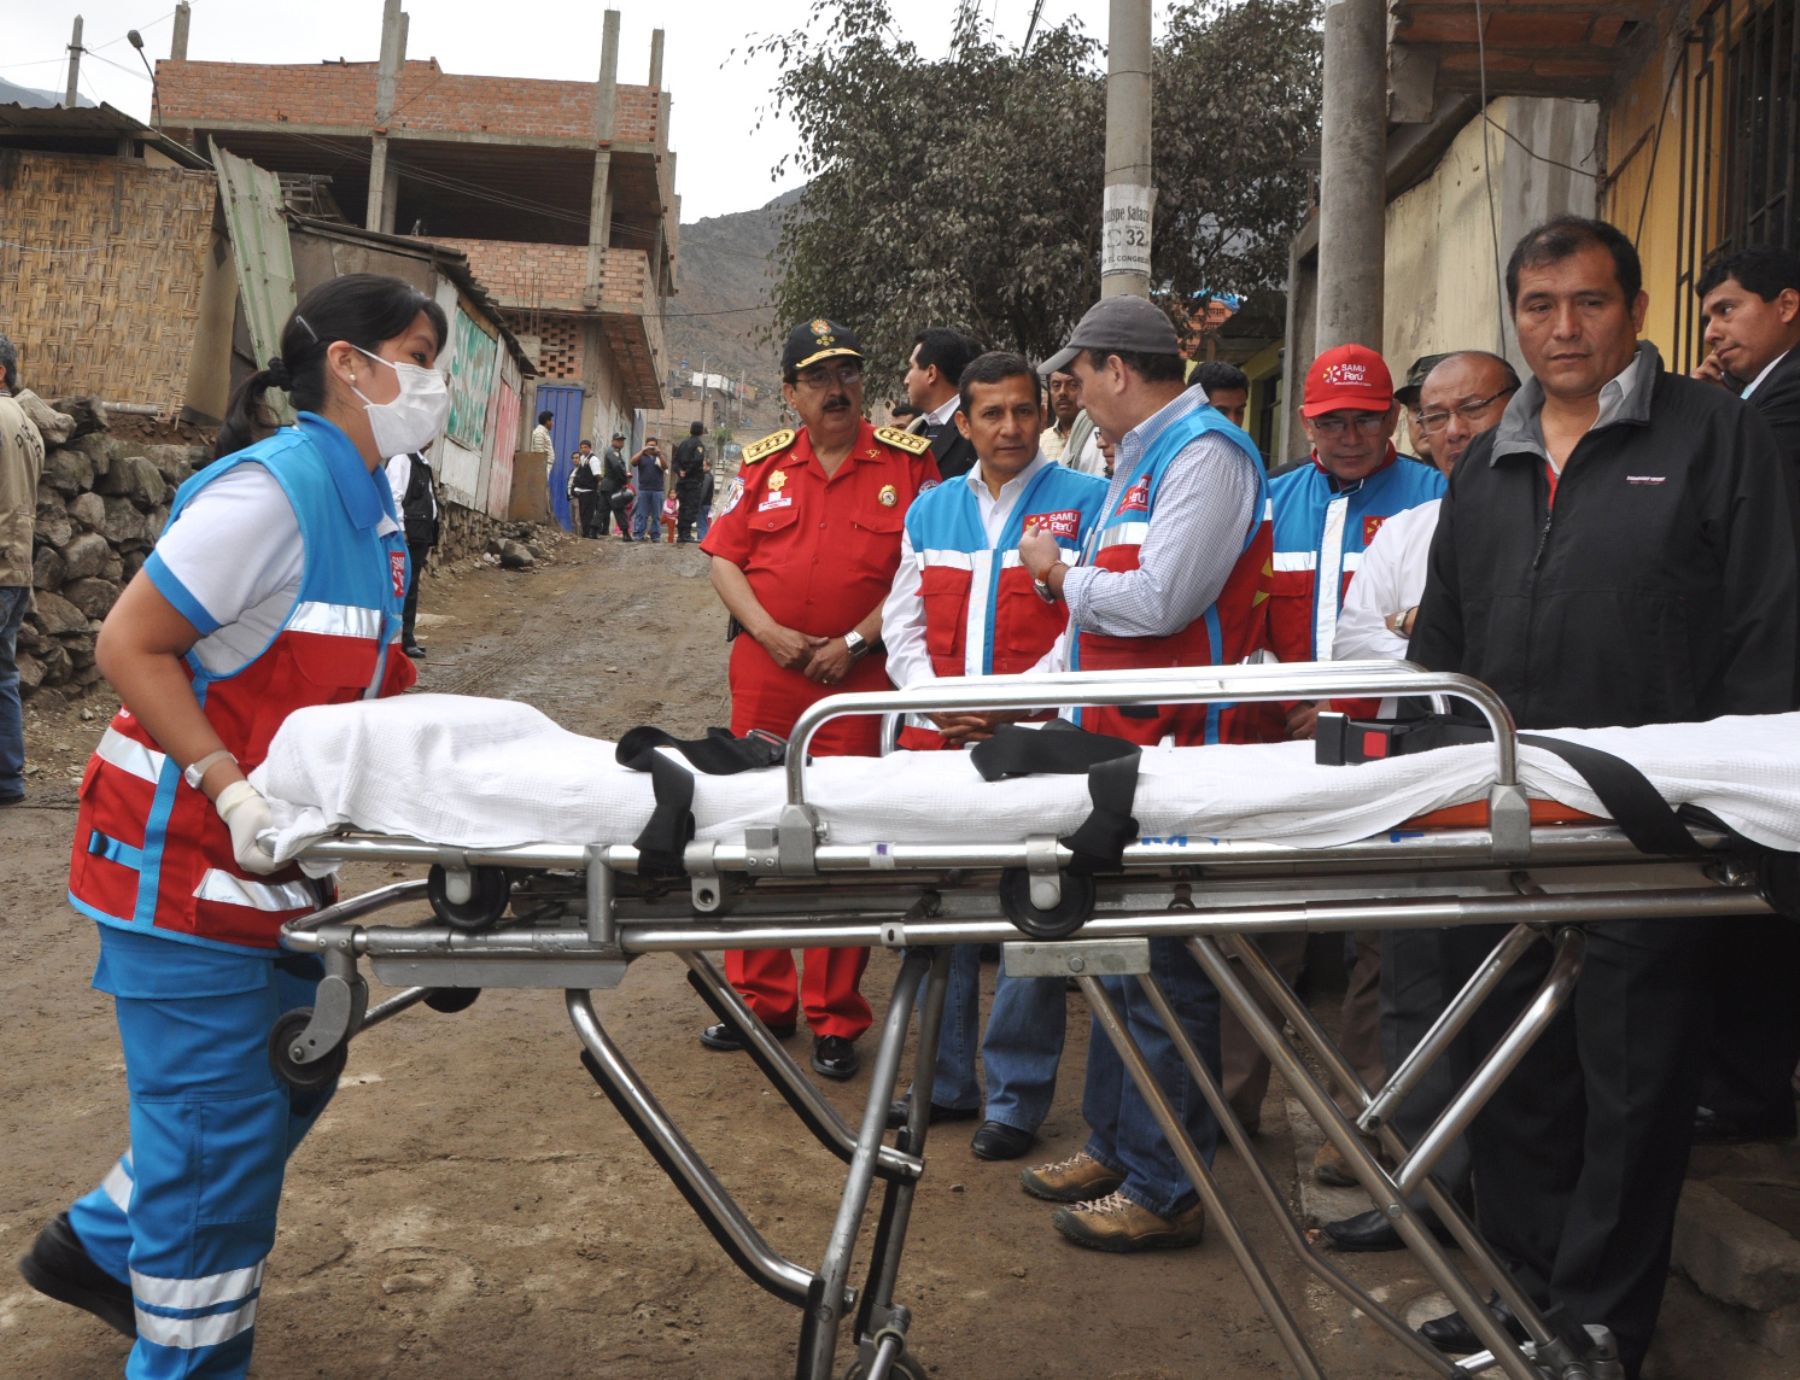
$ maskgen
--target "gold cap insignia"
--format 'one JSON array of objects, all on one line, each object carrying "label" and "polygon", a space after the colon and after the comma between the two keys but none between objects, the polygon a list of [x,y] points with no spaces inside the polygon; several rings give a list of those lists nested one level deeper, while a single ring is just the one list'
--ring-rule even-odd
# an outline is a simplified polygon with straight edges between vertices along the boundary
[{"label": "gold cap insignia", "polygon": [[787,481],[787,475],[785,470],[776,469],[770,476],[768,483],[769,491],[778,492],[784,488]]},{"label": "gold cap insignia", "polygon": [[822,318],[812,320],[810,328],[818,344],[828,348],[836,342],[832,332],[830,322]]},{"label": "gold cap insignia", "polygon": [[885,507],[894,507],[898,501],[898,493],[895,485],[889,484],[883,486],[880,490],[877,497],[880,504]]}]

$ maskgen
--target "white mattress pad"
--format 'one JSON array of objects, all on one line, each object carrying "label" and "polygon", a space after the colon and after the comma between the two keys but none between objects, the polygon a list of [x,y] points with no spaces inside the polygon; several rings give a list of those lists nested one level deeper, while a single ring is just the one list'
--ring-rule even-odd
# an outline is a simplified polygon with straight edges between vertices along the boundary
[{"label": "white mattress pad", "polygon": [[[616,763],[614,742],[572,734],[529,705],[503,700],[428,694],[300,710],[288,718],[251,780],[273,803],[280,858],[292,858],[311,840],[345,827],[461,847],[493,848],[535,844],[630,844],[655,808],[651,778]],[[1134,810],[1143,837],[1222,838],[1325,847],[1373,836],[1437,808],[1485,799],[1496,772],[1490,745],[1461,746],[1347,767],[1316,766],[1311,743],[1144,749]],[[1045,776],[985,782],[963,752],[900,752],[884,758],[821,758],[807,766],[806,791],[837,844],[1010,842],[1072,832],[1091,811],[1085,776]],[[1592,745],[1635,763],[1672,805],[1701,805],[1755,843],[1800,852],[1800,713],[1641,728],[1555,731],[1554,736]],[[700,840],[739,841],[746,826],[774,823],[785,800],[784,771],[776,768],[723,777],[695,773],[694,815]],[[1602,807],[1578,774],[1552,753],[1522,745],[1519,772],[1530,793],[1593,814]]]}]

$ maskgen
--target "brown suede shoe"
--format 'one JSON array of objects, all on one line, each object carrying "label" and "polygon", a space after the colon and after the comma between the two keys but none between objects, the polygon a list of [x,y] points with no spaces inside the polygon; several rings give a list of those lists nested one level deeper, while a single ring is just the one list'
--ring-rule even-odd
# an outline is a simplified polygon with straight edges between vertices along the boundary
[{"label": "brown suede shoe", "polygon": [[1067,1159],[1029,1169],[1021,1172],[1021,1185],[1028,1194],[1047,1201],[1059,1203],[1082,1203],[1111,1193],[1123,1183],[1123,1177],[1108,1169],[1083,1151]]},{"label": "brown suede shoe", "polygon": [[[1348,1162],[1332,1142],[1326,1140],[1315,1154],[1313,1165],[1313,1174],[1316,1180],[1323,1185],[1336,1188],[1353,1188],[1361,1185]],[[1373,1144],[1365,1141],[1371,1152],[1385,1165],[1388,1161]]]},{"label": "brown suede shoe", "polygon": [[1108,1252],[1122,1253],[1190,1247],[1201,1243],[1204,1233],[1204,1209],[1198,1202],[1172,1219],[1162,1218],[1116,1192],[1096,1201],[1059,1208],[1051,1217],[1057,1230],[1080,1246]]}]

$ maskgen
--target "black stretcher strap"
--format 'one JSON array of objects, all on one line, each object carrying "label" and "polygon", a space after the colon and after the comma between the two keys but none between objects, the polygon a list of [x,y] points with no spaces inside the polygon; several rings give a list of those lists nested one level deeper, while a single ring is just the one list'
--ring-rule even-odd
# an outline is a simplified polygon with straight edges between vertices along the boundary
[{"label": "black stretcher strap", "polygon": [[1041,728],[1029,729],[1014,725],[1000,725],[992,738],[976,744],[970,751],[970,759],[985,781],[1032,774],[1086,774],[1093,810],[1075,832],[1059,841],[1075,855],[1073,871],[1088,872],[1119,868],[1124,850],[1138,835],[1138,824],[1132,814],[1141,758],[1140,746],[1119,738],[1088,732],[1063,720],[1051,720]]},{"label": "black stretcher strap", "polygon": [[683,740],[650,725],[630,729],[617,744],[616,761],[633,770],[651,773],[656,804],[652,816],[633,844],[640,854],[640,871],[660,875],[680,875],[685,847],[695,836],[693,809],[694,781],[692,772],[656,748],[667,747],[677,750],[692,766],[709,775],[731,775],[781,764],[786,753],[785,739],[758,732],[739,739],[723,728],[710,727],[703,739]]},{"label": "black stretcher strap", "polygon": [[[1680,817],[1636,766],[1615,755],[1584,745],[1530,732],[1517,734],[1517,742],[1552,752],[1575,770],[1599,799],[1604,811],[1641,853],[1685,857],[1704,852]],[[1489,727],[1438,714],[1409,719],[1364,721],[1322,715],[1315,748],[1315,762],[1336,765],[1418,753],[1448,746],[1492,742]]]}]

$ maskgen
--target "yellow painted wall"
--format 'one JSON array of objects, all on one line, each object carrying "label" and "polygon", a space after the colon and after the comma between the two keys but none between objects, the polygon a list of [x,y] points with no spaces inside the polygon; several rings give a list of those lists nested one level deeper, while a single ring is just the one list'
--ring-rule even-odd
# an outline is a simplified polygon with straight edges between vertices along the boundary
[{"label": "yellow painted wall", "polygon": [[[1383,355],[1397,380],[1419,356],[1470,348],[1494,351],[1520,362],[1504,304],[1500,273],[1515,241],[1529,228],[1559,213],[1593,214],[1596,204],[1598,107],[1588,102],[1510,97],[1492,101],[1488,111],[1500,129],[1485,128],[1478,117],[1458,133],[1430,177],[1389,203],[1387,211]],[[1543,156],[1590,171],[1586,177],[1532,157],[1502,131],[1509,131]],[[1491,162],[1492,201],[1489,195],[1488,158]]]}]

